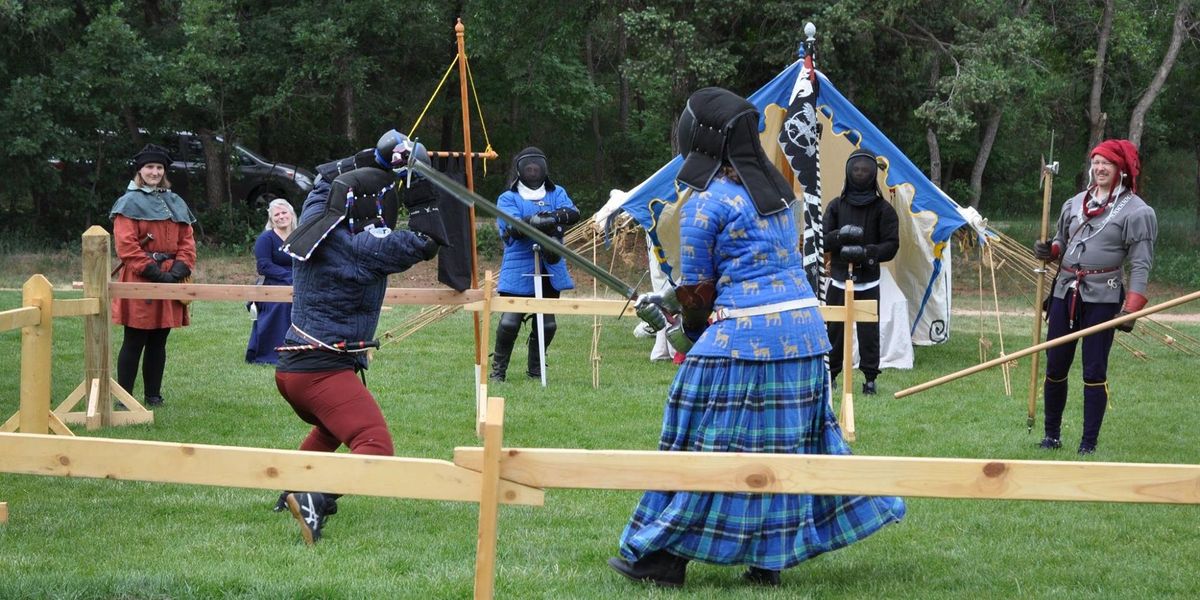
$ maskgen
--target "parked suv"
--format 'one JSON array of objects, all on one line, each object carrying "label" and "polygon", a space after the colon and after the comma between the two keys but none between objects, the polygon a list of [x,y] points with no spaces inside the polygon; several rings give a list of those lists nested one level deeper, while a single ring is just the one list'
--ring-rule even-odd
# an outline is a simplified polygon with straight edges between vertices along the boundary
[{"label": "parked suv", "polygon": [[[240,200],[262,209],[274,198],[287,198],[298,208],[313,186],[314,174],[298,167],[269,160],[238,144],[234,144],[230,158],[230,195],[235,201]],[[202,202],[197,194],[189,194],[190,189],[203,190],[207,169],[202,139],[197,135],[185,132],[167,136],[166,145],[174,162],[168,167],[168,175],[176,192],[193,202]],[[223,140],[217,136],[216,141],[223,144]]]},{"label": "parked suv", "polygon": [[[274,198],[286,198],[298,209],[313,186],[314,174],[298,167],[269,160],[238,144],[234,144],[230,158],[230,196],[236,202],[244,202],[256,208],[264,208]],[[202,137],[189,132],[178,132],[159,137],[157,141],[168,150],[173,161],[166,169],[174,190],[194,205],[205,201],[202,196],[206,178],[206,165]],[[50,159],[51,166],[62,172],[65,181],[73,181],[93,189],[105,182],[96,182],[96,158],[91,154],[112,156],[112,147],[123,147],[115,133],[101,132],[100,147],[108,148],[107,152],[87,152],[94,147],[91,143],[81,145],[87,155],[68,160]],[[126,174],[132,174],[132,161],[122,158],[127,167],[119,169]],[[156,136],[142,130],[143,138],[155,141]],[[122,152],[118,156],[131,156],[135,149]],[[108,163],[109,167],[101,171],[111,173],[114,163]],[[223,145],[223,140],[217,136],[216,141]]]}]

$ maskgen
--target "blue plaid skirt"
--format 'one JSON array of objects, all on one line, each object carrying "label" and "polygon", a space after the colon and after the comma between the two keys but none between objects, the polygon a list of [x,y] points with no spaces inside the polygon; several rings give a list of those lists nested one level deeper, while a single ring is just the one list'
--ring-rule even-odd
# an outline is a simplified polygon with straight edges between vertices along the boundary
[{"label": "blue plaid skirt", "polygon": [[[813,556],[846,546],[905,516],[905,505],[899,497],[886,497],[646,491],[621,537],[620,555],[631,562],[662,548],[682,557],[721,565],[747,565],[774,570],[789,568]],[[732,452],[850,455],[827,398],[828,381],[821,357],[764,362],[713,357],[687,357],[669,391],[659,447],[659,451]]]}]

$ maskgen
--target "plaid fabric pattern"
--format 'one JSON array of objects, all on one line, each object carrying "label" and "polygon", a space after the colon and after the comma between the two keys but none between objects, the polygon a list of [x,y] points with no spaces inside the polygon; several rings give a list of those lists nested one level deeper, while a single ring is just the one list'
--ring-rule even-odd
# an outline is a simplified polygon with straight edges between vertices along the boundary
[{"label": "plaid fabric pattern", "polygon": [[[905,506],[900,498],[884,497],[646,491],[621,537],[621,556],[631,562],[660,549],[694,560],[725,565],[748,565],[778,571],[863,538],[904,516]],[[827,399],[827,377],[821,358],[760,362],[714,357],[687,357],[670,389],[659,447],[663,451],[790,453],[795,454],[850,454]]]}]

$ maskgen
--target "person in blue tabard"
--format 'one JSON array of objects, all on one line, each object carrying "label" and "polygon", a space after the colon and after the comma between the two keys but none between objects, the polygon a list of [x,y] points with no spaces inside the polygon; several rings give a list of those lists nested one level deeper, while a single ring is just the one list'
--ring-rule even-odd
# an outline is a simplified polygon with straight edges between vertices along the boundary
[{"label": "person in blue tabard", "polygon": [[[806,277],[790,202],[795,198],[791,187],[765,156],[758,138],[759,112],[743,98],[721,88],[705,88],[693,93],[679,122],[677,144],[685,159],[676,179],[695,191],[680,209],[681,257],[676,288],[638,298],[637,315],[656,329],[665,329],[674,347],[687,355],[669,389],[658,447],[660,451],[813,454],[850,454],[829,401],[829,379],[822,356],[831,348],[816,299]],[[644,494],[620,537],[619,554],[607,564],[629,579],[671,587],[683,586],[688,562],[695,560],[718,565],[744,565],[743,581],[756,585],[779,585],[782,571],[817,555],[851,544],[904,517],[906,505],[896,497],[649,491]]]},{"label": "person in blue tabard", "polygon": [[[543,152],[535,147],[527,147],[514,157],[508,189],[496,200],[499,208],[560,241],[567,229],[579,220],[580,214],[565,189],[550,179],[547,161]],[[505,248],[497,287],[499,296],[535,297],[535,270],[541,273],[543,298],[558,298],[561,291],[575,288],[565,262],[558,256],[550,252],[535,252],[535,244],[514,227],[510,227],[502,218],[496,221]],[[498,323],[489,379],[493,381],[505,381],[512,350],[526,315],[522,313],[502,313]],[[536,326],[531,326],[528,339],[527,374],[529,378],[541,378],[539,335],[543,338],[548,349],[556,331],[556,320],[552,313],[544,316],[544,332],[538,332]],[[535,261],[541,262],[535,269]]]}]

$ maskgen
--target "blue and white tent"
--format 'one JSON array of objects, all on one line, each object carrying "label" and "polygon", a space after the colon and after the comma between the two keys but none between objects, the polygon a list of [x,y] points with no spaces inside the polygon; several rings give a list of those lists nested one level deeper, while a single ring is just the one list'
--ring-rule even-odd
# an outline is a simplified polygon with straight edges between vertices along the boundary
[{"label": "blue and white tent", "polygon": [[[761,111],[760,128],[764,148],[783,174],[792,178],[799,198],[824,206],[842,191],[845,161],[854,149],[865,146],[879,155],[882,164],[880,184],[901,217],[901,249],[896,259],[885,265],[906,303],[908,322],[904,328],[893,322],[891,329],[921,346],[947,341],[950,331],[951,297],[951,235],[968,224],[982,237],[985,225],[975,210],[962,208],[934,184],[822,74],[801,58],[748,98]],[[662,269],[670,276],[678,254],[678,223],[673,220],[679,197],[674,179],[683,160],[678,156],[626,194],[619,207],[645,228]],[[805,232],[806,253],[815,234],[808,225]],[[815,173],[805,173],[804,156]],[[881,306],[881,322],[889,315]],[[812,193],[805,194],[805,181]],[[820,140],[814,149],[812,140]]]}]

